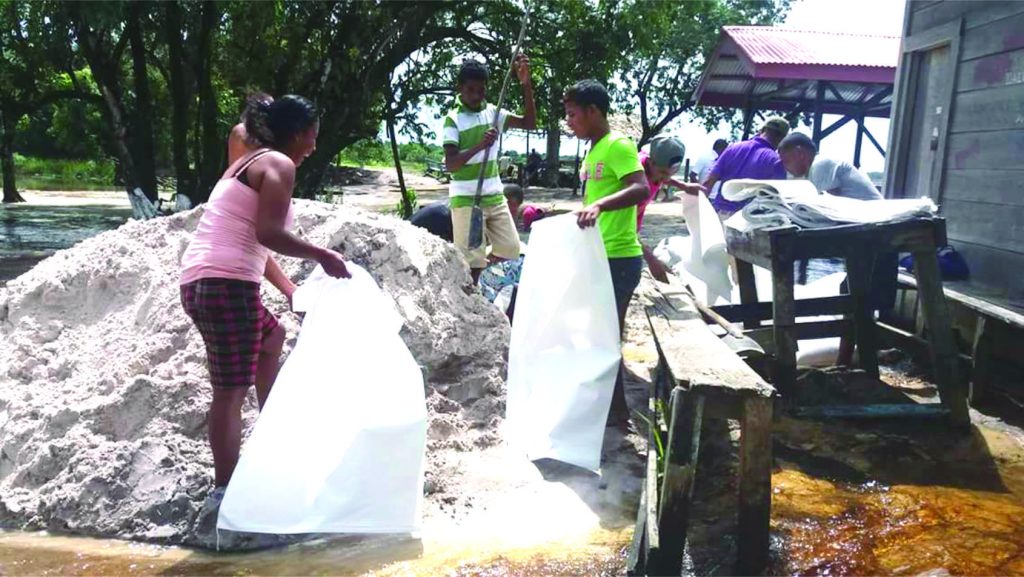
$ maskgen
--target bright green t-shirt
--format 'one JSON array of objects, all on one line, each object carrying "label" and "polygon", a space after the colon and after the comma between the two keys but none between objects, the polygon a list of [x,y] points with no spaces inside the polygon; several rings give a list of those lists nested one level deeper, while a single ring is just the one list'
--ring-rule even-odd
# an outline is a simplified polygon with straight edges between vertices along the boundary
[{"label": "bright green t-shirt", "polygon": [[[635,144],[626,136],[613,131],[606,135],[592,146],[584,161],[581,177],[585,191],[584,198],[585,205],[589,205],[604,197],[617,193],[626,186],[624,178],[630,174],[643,170]],[[623,209],[600,213],[598,223],[608,258],[622,258],[642,256],[642,250],[637,231],[637,206],[633,206]]]}]

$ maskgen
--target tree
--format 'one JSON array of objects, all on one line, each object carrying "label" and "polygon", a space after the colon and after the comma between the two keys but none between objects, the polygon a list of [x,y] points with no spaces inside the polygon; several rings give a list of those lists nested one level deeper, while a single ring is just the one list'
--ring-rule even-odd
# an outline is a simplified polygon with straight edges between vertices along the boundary
[{"label": "tree", "polygon": [[0,80],[0,167],[3,173],[3,202],[20,202],[24,200],[17,190],[14,157],[14,139],[17,126],[22,117],[60,99],[87,96],[61,87],[54,62],[68,61],[60,31],[50,21],[42,4],[11,0],[2,0],[0,4],[0,25],[4,29],[0,34]]},{"label": "tree", "polygon": [[[626,111],[639,113],[643,136],[638,145],[643,145],[681,115],[694,109],[692,99],[706,62],[718,40],[721,27],[727,25],[764,25],[781,21],[788,9],[789,0],[692,0],[684,2],[657,2],[637,0],[622,9],[620,26],[629,32],[630,40],[616,78],[616,103]],[[715,120],[731,115],[715,109],[698,110],[699,115]]]},{"label": "tree", "polygon": [[621,60],[628,36],[618,23],[622,16],[617,0],[599,1],[596,6],[588,0],[566,0],[557,2],[540,2],[535,5],[531,19],[526,50],[537,78],[536,95],[538,102],[539,125],[544,125],[547,134],[545,183],[549,186],[557,185],[562,130],[560,122],[564,115],[563,96],[565,89],[578,80],[592,78],[607,84]]}]

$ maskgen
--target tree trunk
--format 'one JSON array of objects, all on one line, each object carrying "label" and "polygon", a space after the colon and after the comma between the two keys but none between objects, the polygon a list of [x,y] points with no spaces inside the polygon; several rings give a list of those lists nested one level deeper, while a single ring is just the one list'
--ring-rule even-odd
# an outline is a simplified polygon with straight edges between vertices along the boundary
[{"label": "tree trunk", "polygon": [[[80,17],[76,15],[74,31],[75,36],[105,105],[105,117],[110,125],[113,148],[119,162],[119,168],[123,175],[125,188],[130,196],[135,187],[140,187],[134,159],[127,141],[128,129],[125,122],[126,114],[121,96],[119,78],[120,70],[119,63],[107,60],[112,57],[110,46],[103,46],[96,33],[81,21]],[[81,9],[81,5],[71,4],[76,10]]]},{"label": "tree trunk", "polygon": [[213,0],[207,0],[203,3],[201,23],[198,40],[198,52],[196,78],[198,87],[199,105],[199,117],[201,132],[200,140],[201,144],[199,166],[199,182],[194,202],[199,203],[207,200],[214,185],[223,171],[226,136],[218,128],[218,104],[212,81],[212,39],[219,20],[219,10]]},{"label": "tree trunk", "polygon": [[0,165],[3,175],[3,203],[25,202],[18,192],[16,185],[14,154],[14,143],[15,123],[12,114],[7,110],[0,109],[0,124],[2,132],[0,136]]},{"label": "tree trunk", "polygon": [[169,88],[172,107],[172,150],[176,181],[176,192],[193,199],[195,192],[192,188],[192,172],[189,164],[188,141],[188,124],[189,102],[188,93],[185,84],[181,26],[181,11],[177,0],[164,3],[166,22],[166,39],[168,51]]},{"label": "tree trunk", "polygon": [[408,220],[412,215],[415,208],[413,205],[413,200],[406,187],[400,159],[400,155],[396,137],[394,122],[394,116],[390,109],[389,103],[389,110],[386,116],[386,123],[387,131],[391,146],[395,166],[398,178],[401,195],[401,214],[402,218]]},{"label": "tree trunk", "polygon": [[544,176],[544,185],[550,188],[558,187],[560,160],[560,142],[561,132],[559,124],[563,105],[561,88],[552,85],[550,105],[547,117],[548,121],[547,125],[546,162],[547,169]]},{"label": "tree trunk", "polygon": [[132,125],[132,143],[131,152],[135,161],[136,177],[140,186],[147,198],[154,203],[158,201],[156,172],[155,167],[155,150],[152,124],[153,114],[153,104],[149,81],[142,27],[143,12],[148,6],[142,2],[132,3],[126,28],[129,39],[132,57],[133,82],[135,93],[135,106]]}]

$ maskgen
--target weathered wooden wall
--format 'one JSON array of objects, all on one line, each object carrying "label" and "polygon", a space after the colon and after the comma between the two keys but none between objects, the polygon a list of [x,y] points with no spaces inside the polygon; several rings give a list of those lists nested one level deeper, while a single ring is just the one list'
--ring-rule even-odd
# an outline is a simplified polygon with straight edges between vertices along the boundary
[{"label": "weathered wooden wall", "polygon": [[961,19],[963,24],[957,68],[957,78],[952,104],[947,149],[942,168],[941,210],[947,219],[949,241],[967,258],[974,283],[993,291],[993,295],[1019,305],[1024,304],[1024,138],[1024,1],[912,1],[908,8],[904,36],[912,36]]}]

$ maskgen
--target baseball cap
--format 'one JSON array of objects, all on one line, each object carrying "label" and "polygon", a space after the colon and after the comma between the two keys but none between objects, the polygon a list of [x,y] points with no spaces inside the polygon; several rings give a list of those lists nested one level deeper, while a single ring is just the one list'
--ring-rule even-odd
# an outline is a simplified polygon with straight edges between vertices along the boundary
[{"label": "baseball cap", "polygon": [[777,133],[782,137],[784,137],[790,132],[790,126],[788,121],[784,118],[780,116],[775,116],[767,118],[761,130],[770,130]]},{"label": "baseball cap", "polygon": [[795,148],[804,148],[813,152],[816,152],[816,147],[812,139],[804,133],[794,132],[783,138],[778,147],[778,151],[781,152]]},{"label": "baseball cap", "polygon": [[674,173],[678,171],[685,157],[685,146],[679,139],[672,136],[664,135],[658,135],[651,140],[650,147],[650,158],[652,163],[659,168],[668,168]]}]

